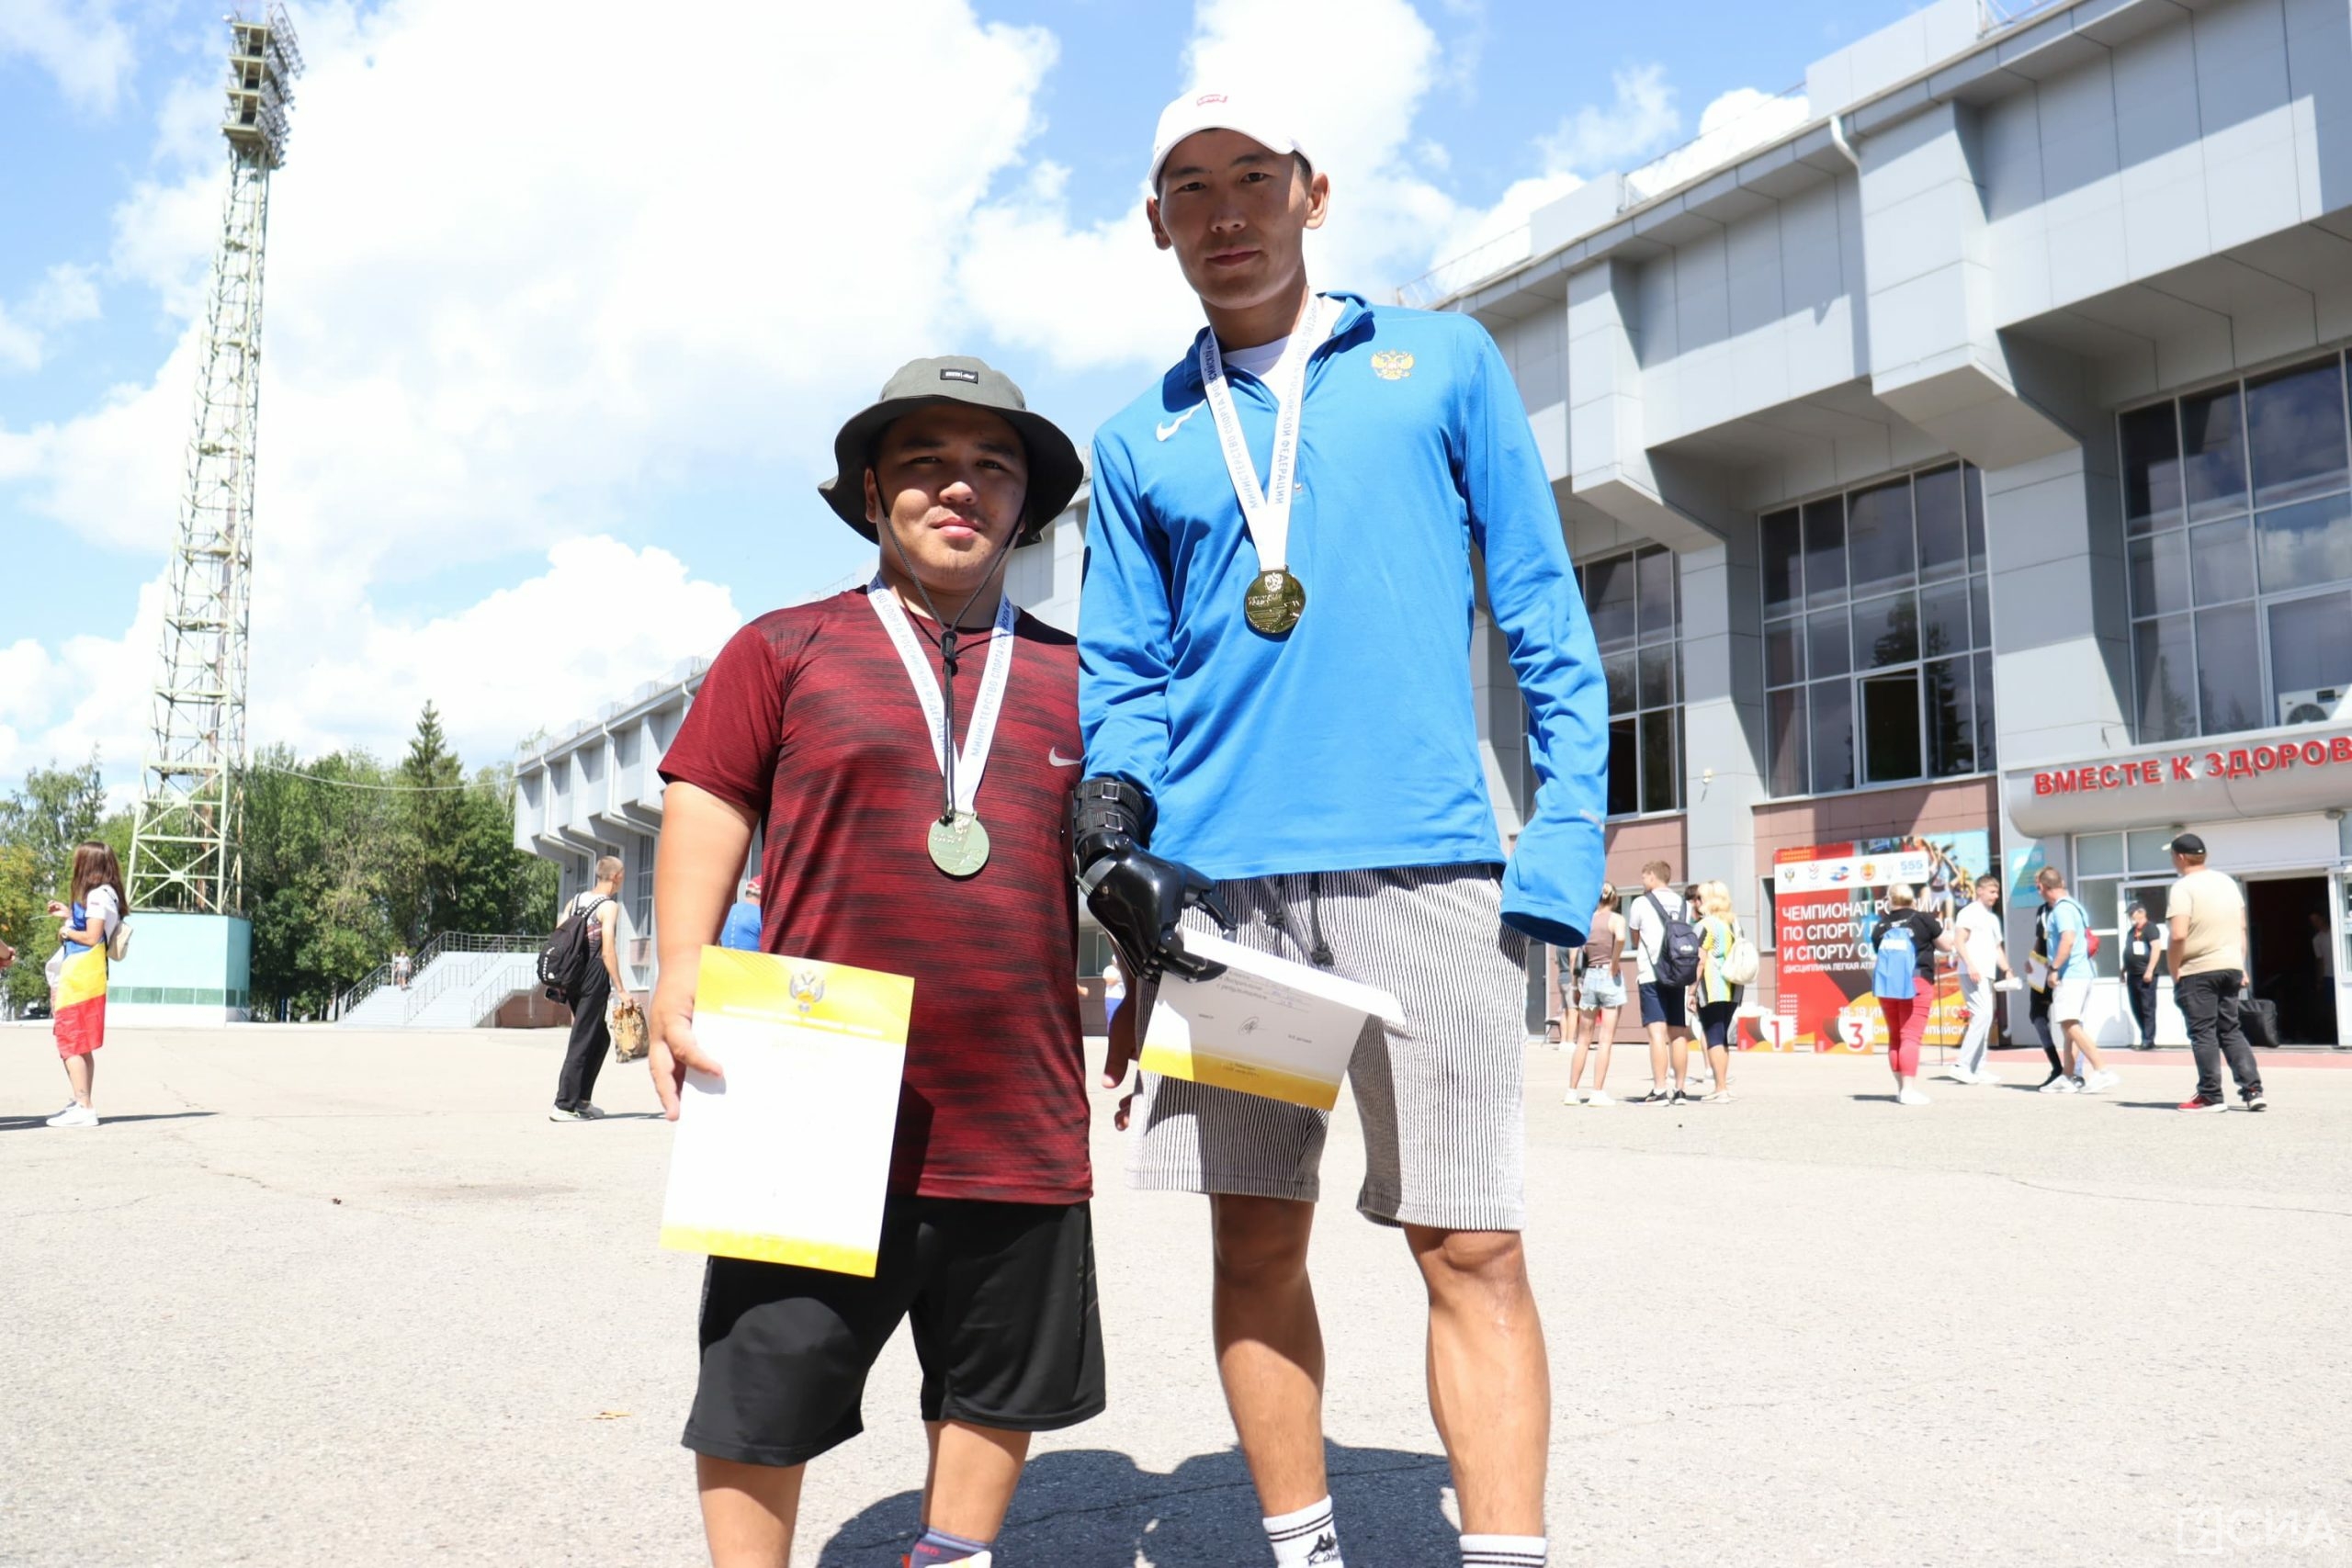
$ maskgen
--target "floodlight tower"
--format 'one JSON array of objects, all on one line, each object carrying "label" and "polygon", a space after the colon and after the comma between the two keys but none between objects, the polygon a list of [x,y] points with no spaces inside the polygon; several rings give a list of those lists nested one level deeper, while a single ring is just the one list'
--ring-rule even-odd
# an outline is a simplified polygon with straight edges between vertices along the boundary
[{"label": "floodlight tower", "polygon": [[175,932],[167,945],[176,951],[186,937],[225,966],[199,965],[209,984],[132,987],[132,994],[166,990],[176,1003],[194,992],[206,1005],[243,1011],[251,942],[242,915],[242,773],[245,761],[247,649],[266,235],[270,176],[285,161],[292,81],[303,70],[295,35],[283,6],[273,4],[260,20],[231,17],[226,112],[221,129],[227,145],[229,182],[216,250],[169,583],[150,742],[134,834],[130,891],[133,908],[235,923],[236,931]]}]

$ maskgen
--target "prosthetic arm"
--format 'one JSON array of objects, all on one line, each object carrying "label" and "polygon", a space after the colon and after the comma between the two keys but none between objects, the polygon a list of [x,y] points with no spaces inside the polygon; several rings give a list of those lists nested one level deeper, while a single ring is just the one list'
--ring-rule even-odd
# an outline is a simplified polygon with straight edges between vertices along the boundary
[{"label": "prosthetic arm", "polygon": [[1122,776],[1099,774],[1079,784],[1072,803],[1071,840],[1078,879],[1091,912],[1112,940],[1133,980],[1154,987],[1165,970],[1204,978],[1220,967],[1186,952],[1178,922],[1184,909],[1198,905],[1228,931],[1234,924],[1208,879],[1189,866],[1151,854],[1147,848],[1157,812],[1149,795]]}]

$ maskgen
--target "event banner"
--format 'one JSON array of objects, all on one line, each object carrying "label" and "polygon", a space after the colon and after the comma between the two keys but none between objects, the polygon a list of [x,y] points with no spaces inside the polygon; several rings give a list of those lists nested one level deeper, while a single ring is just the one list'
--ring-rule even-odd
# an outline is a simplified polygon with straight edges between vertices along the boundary
[{"label": "event banner", "polygon": [[[1777,955],[1777,1016],[1769,1036],[1779,1048],[1842,1054],[1867,1054],[1886,1048],[1884,1021],[1871,992],[1871,932],[1888,909],[1887,890],[1898,882],[1913,886],[1919,908],[1948,926],[1969,896],[1973,881],[1990,866],[1988,836],[1982,830],[1785,848],[1775,856],[1774,896]],[[1957,980],[1947,971],[1939,974],[1926,1038],[1930,1045],[1957,1045],[1966,1027]]]}]

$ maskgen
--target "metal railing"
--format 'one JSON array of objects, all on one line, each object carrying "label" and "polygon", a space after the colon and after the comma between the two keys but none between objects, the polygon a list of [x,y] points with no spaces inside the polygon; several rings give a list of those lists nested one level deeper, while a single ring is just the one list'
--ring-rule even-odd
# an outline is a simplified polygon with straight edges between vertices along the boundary
[{"label": "metal railing", "polygon": [[1431,268],[1429,272],[1397,288],[1397,303],[1410,308],[1426,309],[1475,283],[1529,258],[1532,252],[1532,226],[1523,223]]},{"label": "metal railing", "polygon": [[1803,82],[1754,103],[1735,118],[1709,128],[1626,174],[1620,212],[1637,206],[1704,173],[1724,165],[1745,152],[1795,128],[1809,118],[1809,105]]},{"label": "metal railing", "polygon": [[[403,1021],[413,1021],[424,1008],[451,987],[481,979],[483,965],[477,964],[442,962],[422,981],[413,978],[406,994]],[[438,956],[446,960],[458,954],[505,954],[537,951],[547,938],[522,934],[483,935],[466,933],[445,933]]]},{"label": "metal railing", "polygon": [[[431,936],[410,958],[409,1002],[403,1011],[413,1011],[416,1004],[414,998],[429,967],[445,953],[485,952],[504,953],[535,951],[548,939],[526,934],[493,934],[442,932]],[[332,1019],[342,1019],[392,978],[392,964],[386,961],[336,998],[327,1015]]]}]

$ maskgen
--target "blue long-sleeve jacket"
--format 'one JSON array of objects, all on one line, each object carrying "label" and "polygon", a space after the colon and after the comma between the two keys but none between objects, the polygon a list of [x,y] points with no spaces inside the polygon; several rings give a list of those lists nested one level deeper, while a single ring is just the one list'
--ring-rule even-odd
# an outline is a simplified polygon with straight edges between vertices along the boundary
[{"label": "blue long-sleeve jacket", "polygon": [[[1194,353],[1097,431],[1080,627],[1080,708],[1088,773],[1122,774],[1150,792],[1159,810],[1152,848],[1217,880],[1305,872],[1503,862],[1477,739],[1468,646],[1475,608],[1472,547],[1484,555],[1487,597],[1528,707],[1538,798],[1504,873],[1504,918],[1527,934],[1562,946],[1579,944],[1601,882],[1607,751],[1605,693],[1596,647],[1568,559],[1555,503],[1521,400],[1492,339],[1469,317],[1382,307],[1340,294],[1346,309],[1310,364],[1288,555],[1307,592],[1304,617],[1285,638],[1265,637],[1245,621],[1243,597],[1259,567],[1204,400]],[[1271,459],[1274,396],[1255,376],[1227,367],[1238,411],[1262,482]]]}]

